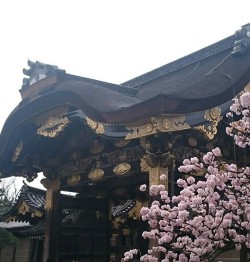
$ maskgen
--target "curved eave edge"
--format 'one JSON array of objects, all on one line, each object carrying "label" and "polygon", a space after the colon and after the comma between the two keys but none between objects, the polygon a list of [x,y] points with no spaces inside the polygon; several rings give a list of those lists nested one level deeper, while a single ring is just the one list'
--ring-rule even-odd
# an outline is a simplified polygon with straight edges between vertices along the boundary
[{"label": "curved eave edge", "polygon": [[[224,114],[225,115],[227,113],[232,102],[228,101],[220,106],[206,110],[192,113],[184,115],[162,115],[149,118],[138,122],[132,123],[125,125],[110,125],[103,123],[97,122],[86,117],[85,118],[85,122],[92,130],[98,134],[109,137],[116,138],[134,139],[155,134],[187,130],[190,129],[197,129],[203,132],[207,132],[208,138],[212,139],[215,134],[216,130],[215,129]],[[207,130],[211,129],[211,135]]]}]

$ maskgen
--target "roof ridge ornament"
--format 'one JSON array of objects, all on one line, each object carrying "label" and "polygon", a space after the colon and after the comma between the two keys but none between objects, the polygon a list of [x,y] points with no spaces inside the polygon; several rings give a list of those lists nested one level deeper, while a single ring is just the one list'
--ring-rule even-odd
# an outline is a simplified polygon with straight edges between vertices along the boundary
[{"label": "roof ridge ornament", "polygon": [[23,81],[22,89],[28,88],[31,85],[39,81],[40,80],[45,78],[58,72],[65,72],[65,70],[63,70],[54,65],[51,65],[39,62],[40,61],[33,62],[30,60],[29,59],[27,63],[30,68],[28,69],[23,68],[23,74],[29,77],[30,78],[24,78]]},{"label": "roof ridge ornament", "polygon": [[234,44],[234,47],[232,53],[234,55],[239,55],[243,54],[250,45],[250,23],[247,24],[242,26],[241,29],[237,30],[235,33],[235,35],[237,39]]}]

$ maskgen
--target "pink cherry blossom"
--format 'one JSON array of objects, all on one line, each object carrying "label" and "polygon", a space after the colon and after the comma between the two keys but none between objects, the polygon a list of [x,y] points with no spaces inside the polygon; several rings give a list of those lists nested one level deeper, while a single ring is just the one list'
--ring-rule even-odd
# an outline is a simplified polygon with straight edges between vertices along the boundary
[{"label": "pink cherry blossom", "polygon": [[164,174],[163,174],[160,176],[160,180],[163,181],[167,179],[167,176]]},{"label": "pink cherry blossom", "polygon": [[147,187],[146,184],[144,184],[140,186],[140,191],[146,191]]},{"label": "pink cherry blossom", "polygon": [[[237,165],[231,162],[227,164],[218,146],[211,151],[199,157],[194,157],[184,160],[182,165],[178,167],[178,171],[183,174],[183,178],[177,180],[177,184],[180,189],[180,193],[172,196],[168,192],[164,185],[152,185],[149,190],[150,197],[154,199],[151,203],[149,207],[142,207],[141,212],[142,220],[147,221],[149,225],[148,230],[143,232],[142,236],[146,239],[153,239],[155,244],[146,254],[141,256],[140,261],[158,261],[159,252],[163,262],[214,261],[219,251],[230,249],[233,247],[238,250],[250,249],[250,167],[245,165],[249,163],[243,163],[244,166]],[[236,121],[231,121],[225,131],[233,139],[235,144],[242,148],[248,147],[250,143],[250,92],[247,92],[238,98],[235,98],[227,116],[232,120],[233,116],[237,115]],[[124,261],[133,261],[138,253],[137,249],[132,249],[124,254]],[[194,174],[201,170],[205,177],[195,177]],[[162,174],[159,180],[165,180],[168,176]],[[146,185],[140,186],[146,190]]]}]

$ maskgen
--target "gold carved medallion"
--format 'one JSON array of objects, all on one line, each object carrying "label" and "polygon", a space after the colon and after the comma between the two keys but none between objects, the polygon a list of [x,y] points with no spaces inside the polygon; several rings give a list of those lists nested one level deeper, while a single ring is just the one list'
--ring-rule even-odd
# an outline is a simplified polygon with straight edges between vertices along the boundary
[{"label": "gold carved medallion", "polygon": [[70,185],[74,185],[78,183],[79,183],[79,182],[81,179],[80,175],[76,174],[72,176],[67,179],[67,183]]},{"label": "gold carved medallion", "polygon": [[113,168],[113,172],[117,175],[121,175],[125,174],[130,170],[131,166],[127,163],[122,163],[117,165]]},{"label": "gold carved medallion", "polygon": [[104,173],[105,172],[101,169],[95,169],[89,173],[88,178],[92,180],[97,180],[103,177]]}]

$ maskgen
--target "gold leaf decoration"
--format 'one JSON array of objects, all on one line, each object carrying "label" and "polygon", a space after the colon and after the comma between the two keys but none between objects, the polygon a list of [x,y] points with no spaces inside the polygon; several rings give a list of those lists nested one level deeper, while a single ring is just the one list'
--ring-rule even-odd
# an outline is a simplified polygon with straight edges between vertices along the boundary
[{"label": "gold leaf decoration", "polygon": [[87,117],[86,119],[87,123],[89,126],[95,133],[100,134],[104,134],[105,132],[104,125],[101,123],[95,121]]},{"label": "gold leaf decoration", "polygon": [[74,175],[73,175],[67,179],[67,183],[70,185],[76,185],[81,179],[80,175],[76,174]]},{"label": "gold leaf decoration", "polygon": [[98,180],[102,178],[104,174],[104,171],[101,169],[95,169],[89,173],[88,178],[92,180]]},{"label": "gold leaf decoration", "polygon": [[18,208],[18,213],[22,213],[20,214],[25,215],[27,211],[28,213],[29,211],[29,207],[26,202],[23,201],[19,207]]},{"label": "gold leaf decoration", "polygon": [[48,120],[43,123],[37,130],[37,134],[45,137],[49,137],[54,138],[58,136],[59,134],[59,133],[63,132],[70,122],[66,116],[62,117],[63,116],[51,116]]},{"label": "gold leaf decoration", "polygon": [[115,173],[117,175],[123,175],[127,173],[131,168],[131,166],[127,163],[123,163],[116,165],[113,169],[113,173]]},{"label": "gold leaf decoration", "polygon": [[132,130],[132,132],[128,133],[125,139],[132,139],[150,135],[157,133],[166,132],[170,132],[188,129],[190,129],[190,126],[186,123],[185,122],[185,116],[181,115],[182,116],[174,116],[165,117],[167,116],[157,117],[152,117],[150,120],[138,123],[131,124],[126,127],[128,130]]},{"label": "gold leaf decoration", "polygon": [[222,118],[221,114],[221,110],[219,107],[215,107],[206,111],[203,118],[210,122],[208,125],[203,125],[196,128],[194,128],[200,131],[209,139],[213,139],[214,137],[217,133],[217,126],[219,122]]}]

